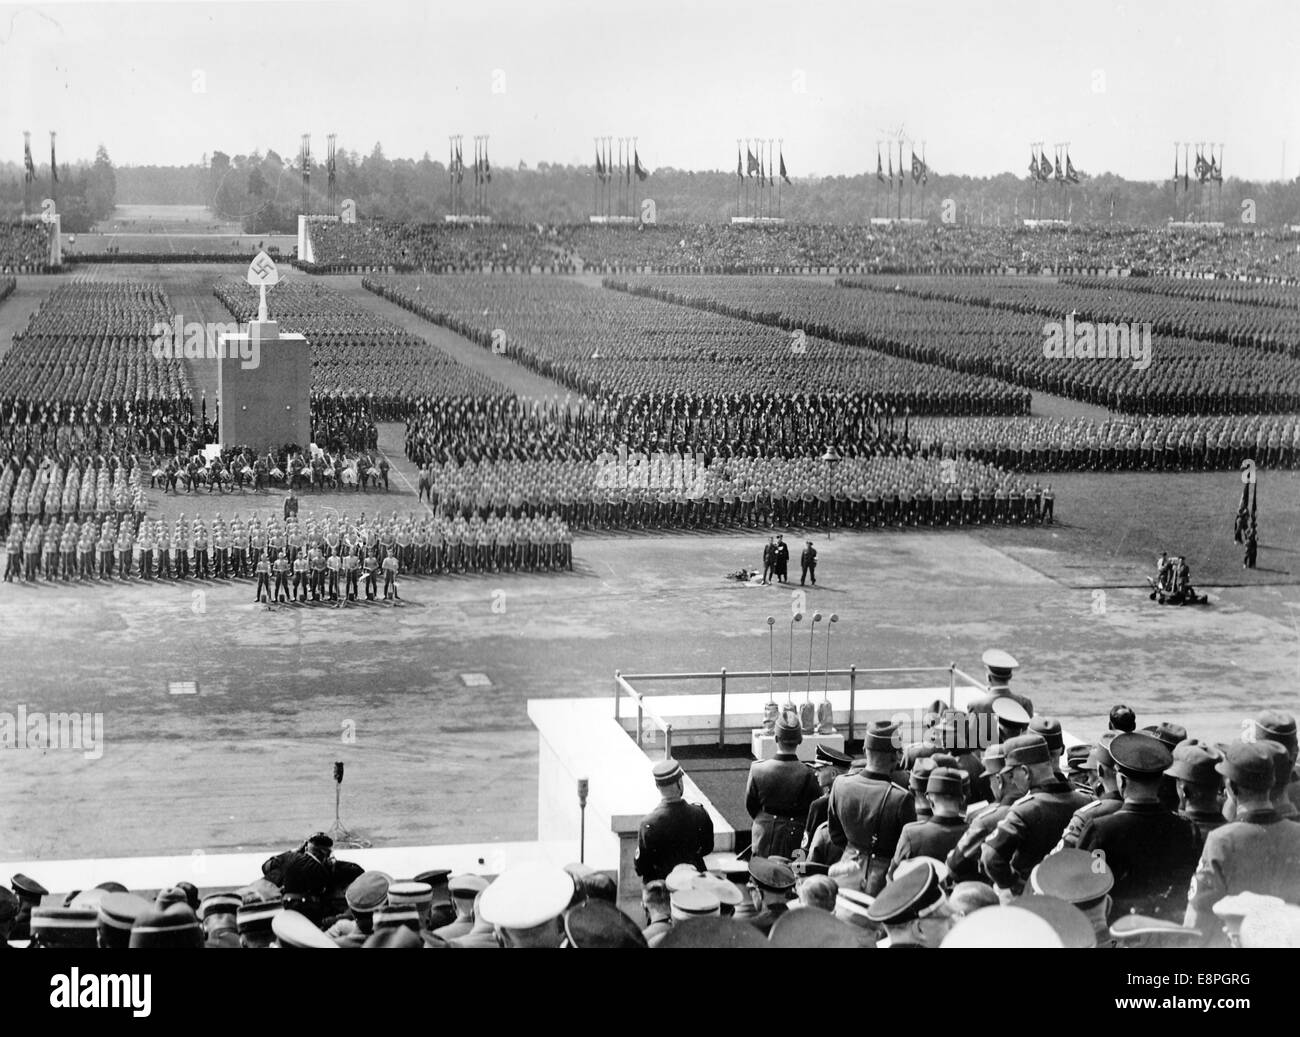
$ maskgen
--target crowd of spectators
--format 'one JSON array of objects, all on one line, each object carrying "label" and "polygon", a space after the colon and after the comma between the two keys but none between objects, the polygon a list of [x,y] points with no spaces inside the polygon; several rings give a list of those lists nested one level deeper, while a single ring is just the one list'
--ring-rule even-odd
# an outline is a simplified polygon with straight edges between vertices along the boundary
[{"label": "crowd of spectators", "polygon": [[0,221],[0,274],[25,273],[39,273],[52,269],[49,264],[50,248],[49,226],[38,221]]},{"label": "crowd of spectators", "polygon": [[1163,228],[1101,227],[979,227],[948,225],[858,225],[796,224],[741,226],[728,224],[562,225],[474,225],[376,222],[315,224],[311,228],[316,270],[420,271],[434,273],[551,271],[761,273],[827,270],[899,273],[1101,272],[1290,279],[1300,276],[1300,254],[1289,230],[1227,230],[1216,233],[1185,233]]},{"label": "crowd of spectators", "polygon": [[1209,744],[1170,720],[1144,725],[1127,705],[1111,708],[1107,730],[1093,743],[1066,747],[1061,724],[1002,683],[962,714],[935,707],[913,741],[895,722],[873,721],[857,758],[821,748],[810,766],[794,755],[806,725],[793,707],[771,718],[780,755],[751,766],[745,799],[754,823],[746,853],[716,853],[709,814],[684,800],[685,774],[676,759],[646,765],[662,802],[642,819],[635,861],[641,895],[585,864],[510,863],[496,876],[433,867],[404,879],[336,857],[334,839],[321,831],[265,861],[260,875],[240,887],[201,891],[185,881],[169,889],[132,892],[120,881],[54,895],[36,877],[17,873],[0,893],[0,940],[37,949],[146,948],[746,948],[873,949],[954,947],[1072,949],[1127,947],[1295,948],[1300,945],[1300,786],[1295,719],[1268,709],[1245,721],[1238,742]]}]

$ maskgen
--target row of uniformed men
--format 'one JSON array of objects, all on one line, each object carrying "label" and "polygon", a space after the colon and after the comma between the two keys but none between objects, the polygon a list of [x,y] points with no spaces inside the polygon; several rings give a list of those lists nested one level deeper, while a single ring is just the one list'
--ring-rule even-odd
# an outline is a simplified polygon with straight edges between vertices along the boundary
[{"label": "row of uniformed men", "polygon": [[169,530],[163,520],[142,520],[133,534],[129,519],[118,526],[111,517],[101,522],[15,525],[6,539],[6,580],[69,579],[130,579],[133,565],[141,579],[164,578],[241,578],[257,572],[263,560],[273,567],[283,558],[294,573],[299,563],[318,554],[330,569],[329,559],[338,556],[346,569],[349,557],[358,559],[363,568],[372,555],[380,566],[394,556],[406,572],[423,575],[451,572],[572,569],[572,535],[559,517],[524,519],[447,519],[438,517],[359,524],[287,520],[282,527],[274,518],[265,527],[255,518],[246,526],[236,518],[228,529],[218,513],[209,532],[201,518],[188,523],[182,516]]}]

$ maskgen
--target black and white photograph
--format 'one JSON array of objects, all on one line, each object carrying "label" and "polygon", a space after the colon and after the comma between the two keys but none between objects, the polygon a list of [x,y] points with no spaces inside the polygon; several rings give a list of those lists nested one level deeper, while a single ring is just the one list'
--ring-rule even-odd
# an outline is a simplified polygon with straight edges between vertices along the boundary
[{"label": "black and white photograph", "polygon": [[[734,975],[735,1012],[765,968],[732,950],[979,949],[960,972],[1078,977],[1086,1012],[1282,1010],[1268,949],[1300,948],[1300,7],[1277,0],[778,2],[107,1],[0,5],[0,947],[65,952],[25,961],[24,1008],[109,1008],[125,1019],[193,1016],[207,982],[242,985],[266,967],[112,953],[138,949],[672,949],[706,951],[695,969],[595,964],[635,1004],[638,977]],[[910,997],[928,981],[876,954],[864,961],[768,966],[799,988],[855,968]],[[278,975],[365,980],[424,975],[392,960]],[[1037,949],[1148,949],[1146,958],[1053,959]],[[502,965],[443,956],[429,975],[480,977]]]}]

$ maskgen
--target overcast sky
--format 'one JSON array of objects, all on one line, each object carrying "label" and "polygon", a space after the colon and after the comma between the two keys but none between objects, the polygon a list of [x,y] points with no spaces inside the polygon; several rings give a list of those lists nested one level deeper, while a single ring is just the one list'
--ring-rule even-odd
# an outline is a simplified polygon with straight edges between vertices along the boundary
[{"label": "overcast sky", "polygon": [[48,130],[58,130],[60,162],[90,157],[102,141],[117,164],[186,164],[218,149],[232,154],[272,148],[291,157],[303,132],[313,133],[313,152],[323,158],[326,133],[336,132],[340,147],[368,153],[377,140],[389,156],[446,158],[448,133],[488,133],[493,164],[590,163],[595,135],[635,135],[644,165],[699,169],[734,169],[737,137],[782,138],[791,176],[853,173],[875,168],[876,140],[900,130],[925,146],[936,171],[1024,174],[1031,141],[1069,141],[1076,168],[1148,180],[1170,176],[1174,140],[1225,142],[1226,175],[1272,179],[1300,171],[1300,3],[1290,0],[1226,4],[1195,0],[1090,0],[1071,4],[1024,0],[752,0],[748,2],[587,0],[457,0],[446,3],[390,2],[5,4],[0,0],[0,160],[20,160],[23,129],[31,130],[38,161],[48,162]]}]

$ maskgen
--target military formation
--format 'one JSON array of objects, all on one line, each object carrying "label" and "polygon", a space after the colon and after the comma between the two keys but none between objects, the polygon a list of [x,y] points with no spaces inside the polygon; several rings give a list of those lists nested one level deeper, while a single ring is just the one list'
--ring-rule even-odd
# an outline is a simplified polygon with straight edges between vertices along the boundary
[{"label": "military formation", "polygon": [[287,497],[283,519],[233,516],[227,522],[218,512],[209,519],[182,515],[173,522],[134,516],[85,521],[13,523],[6,538],[5,582],[205,580],[257,579],[257,601],[331,601],[355,601],[363,588],[366,599],[375,599],[382,585],[384,599],[396,597],[395,576],[426,576],[496,572],[536,572],[573,570],[572,535],[567,525],[555,515],[525,517],[397,514],[350,517],[347,513],[299,516],[296,496]]}]

